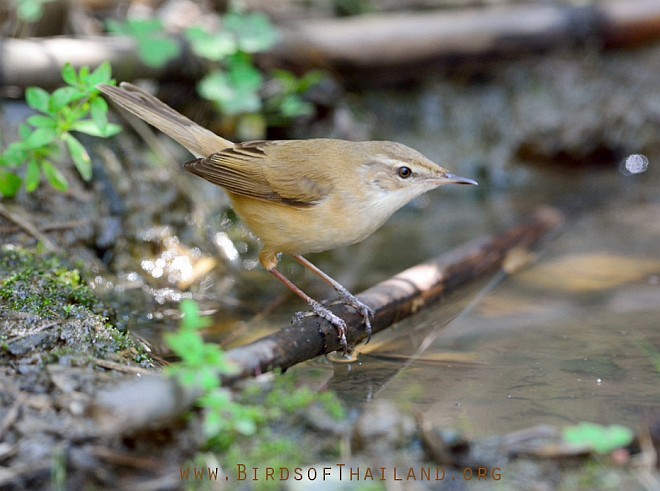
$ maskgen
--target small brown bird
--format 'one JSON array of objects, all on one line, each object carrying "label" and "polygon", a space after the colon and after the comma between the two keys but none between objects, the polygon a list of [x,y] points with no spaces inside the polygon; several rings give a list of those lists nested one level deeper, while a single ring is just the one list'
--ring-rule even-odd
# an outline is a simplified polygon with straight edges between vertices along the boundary
[{"label": "small brown bird", "polygon": [[356,142],[331,139],[231,142],[198,125],[137,86],[124,82],[118,87],[102,84],[97,88],[120,106],[159,129],[185,147],[197,158],[185,164],[185,169],[223,188],[230,198],[235,211],[263,244],[259,258],[262,265],[309,305],[317,315],[333,324],[337,330],[341,344],[347,349],[345,321],[305,293],[277,269],[279,253],[289,254],[335,289],[343,301],[360,312],[369,334],[374,311],[349,292],[346,288],[302,257],[303,254],[319,252],[359,242],[373,233],[396,211],[414,198],[438,186],[451,183],[477,185],[475,181],[454,175],[407,146],[389,141]]}]

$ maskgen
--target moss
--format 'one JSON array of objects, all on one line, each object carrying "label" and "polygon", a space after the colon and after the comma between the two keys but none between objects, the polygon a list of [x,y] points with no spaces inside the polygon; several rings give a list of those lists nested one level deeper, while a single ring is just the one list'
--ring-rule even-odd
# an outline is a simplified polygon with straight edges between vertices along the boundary
[{"label": "moss", "polygon": [[96,297],[90,287],[82,280],[80,272],[76,269],[68,269],[60,259],[52,255],[41,255],[28,251],[6,247],[0,250],[0,296],[5,306],[11,310],[33,314],[46,318],[66,318],[75,317],[77,305],[101,315],[108,316],[109,312]]},{"label": "moss", "polygon": [[[83,360],[91,358],[105,358],[110,352],[124,360],[131,360],[144,366],[151,366],[151,360],[142,346],[136,344],[129,335],[116,329],[108,318],[115,313],[98,299],[81,274],[84,265],[72,269],[67,266],[63,260],[53,255],[5,246],[0,248],[0,319],[5,318],[4,329],[0,329],[0,341],[7,340],[7,326],[12,326],[14,336],[20,338],[10,345],[5,344],[1,349],[15,356],[27,355],[37,349],[45,362],[54,362],[63,357],[71,357]],[[43,331],[41,319],[51,320],[54,325]],[[29,335],[32,329],[36,329],[35,335]]]}]

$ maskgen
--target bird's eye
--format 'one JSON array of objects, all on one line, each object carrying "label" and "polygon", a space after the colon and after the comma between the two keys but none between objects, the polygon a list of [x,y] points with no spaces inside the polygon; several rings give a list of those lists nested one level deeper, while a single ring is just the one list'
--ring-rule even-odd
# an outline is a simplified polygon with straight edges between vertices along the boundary
[{"label": "bird's eye", "polygon": [[406,179],[412,176],[412,171],[409,167],[405,166],[403,166],[398,168],[397,172],[399,177]]}]

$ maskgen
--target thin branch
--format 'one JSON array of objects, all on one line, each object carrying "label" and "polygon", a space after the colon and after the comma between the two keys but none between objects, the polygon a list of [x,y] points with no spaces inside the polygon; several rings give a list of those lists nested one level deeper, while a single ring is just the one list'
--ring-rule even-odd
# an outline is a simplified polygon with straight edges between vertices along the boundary
[{"label": "thin branch", "polygon": [[[88,225],[91,223],[91,220],[86,219],[82,220],[74,220],[62,222],[46,224],[42,224],[35,227],[42,232],[54,232],[62,230],[74,229]],[[21,227],[17,226],[5,226],[0,228],[0,233],[14,233],[21,230]]]},{"label": "thin branch", "polygon": [[10,211],[0,202],[0,216],[1,216],[10,222],[14,224],[37,240],[41,242],[48,251],[55,252],[60,252],[60,250],[49,238],[39,231],[37,227],[26,218]]},{"label": "thin branch", "polygon": [[102,359],[98,358],[94,358],[93,361],[95,365],[106,369],[139,375],[150,375],[154,373],[149,370],[144,368],[120,363]]}]

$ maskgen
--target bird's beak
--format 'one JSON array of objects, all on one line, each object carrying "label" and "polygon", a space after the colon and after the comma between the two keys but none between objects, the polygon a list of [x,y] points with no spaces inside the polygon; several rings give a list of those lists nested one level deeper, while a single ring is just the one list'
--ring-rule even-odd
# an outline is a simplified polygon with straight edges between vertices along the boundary
[{"label": "bird's beak", "polygon": [[451,173],[446,173],[443,177],[435,180],[439,184],[453,184],[474,185],[478,185],[477,181],[467,178],[461,177]]}]

